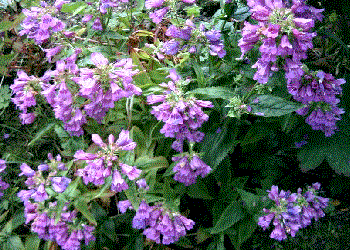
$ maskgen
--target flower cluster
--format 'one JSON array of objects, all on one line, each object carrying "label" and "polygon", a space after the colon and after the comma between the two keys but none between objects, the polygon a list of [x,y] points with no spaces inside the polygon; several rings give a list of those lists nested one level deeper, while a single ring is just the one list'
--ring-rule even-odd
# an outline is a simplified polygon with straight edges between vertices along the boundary
[{"label": "flower cluster", "polygon": [[295,100],[302,102],[303,104],[307,104],[307,106],[297,111],[298,114],[303,115],[308,115],[306,122],[315,130],[320,130],[324,132],[326,136],[331,136],[336,129],[336,121],[341,119],[340,115],[345,111],[336,105],[341,101],[335,96],[342,93],[341,85],[345,83],[345,79],[336,79],[330,74],[322,72],[324,71],[312,72],[307,72],[305,71],[301,77],[298,77],[287,75],[287,87],[289,92]]},{"label": "flower cluster", "polygon": [[196,153],[191,153],[193,154],[183,154],[179,156],[172,157],[172,160],[176,163],[173,169],[175,173],[174,179],[179,182],[183,183],[187,186],[188,186],[195,183],[198,176],[205,177],[211,170],[211,168],[203,162],[200,158]]},{"label": "flower cluster", "polygon": [[[177,0],[168,1],[164,0],[146,0],[145,3],[145,8],[148,9],[152,9],[156,8],[157,10],[150,12],[149,16],[152,20],[153,22],[157,24],[160,23],[168,12],[170,10],[174,7],[174,4],[176,4]],[[182,2],[191,4],[195,3],[195,0],[182,0]]]},{"label": "flower cluster", "polygon": [[172,24],[167,30],[165,34],[173,39],[163,43],[161,51],[167,55],[174,55],[181,51],[188,51],[189,53],[196,54],[200,53],[204,54],[208,51],[210,55],[217,56],[222,59],[226,55],[226,51],[224,49],[224,45],[221,39],[221,34],[219,30],[206,30],[205,26],[201,24],[198,29],[195,24],[191,20],[187,19],[185,23],[184,27],[180,28]]},{"label": "flower cluster", "polygon": [[[132,59],[123,59],[114,63],[109,63],[107,59],[100,53],[91,53],[91,60],[95,67],[91,69],[89,68],[79,68],[75,63],[79,54],[82,50],[77,48],[72,55],[65,59],[57,61],[55,70],[46,72],[43,77],[39,78],[32,76],[29,77],[25,72],[19,71],[18,76],[11,88],[16,95],[12,100],[23,113],[20,116],[22,123],[26,124],[33,123],[36,114],[27,112],[27,108],[36,105],[35,96],[40,93],[52,107],[55,113],[55,117],[64,122],[65,129],[75,136],[81,136],[84,132],[82,127],[87,121],[86,117],[88,116],[100,123],[109,109],[114,108],[114,102],[121,99],[141,94],[141,89],[132,84],[132,78],[139,70],[133,70]],[[53,84],[49,82],[52,78]]]},{"label": "flower cluster", "polygon": [[[39,204],[28,202],[25,205],[25,210],[26,224],[31,222],[31,230],[38,234],[39,238],[46,240],[56,241],[59,246],[64,250],[79,250],[81,242],[82,240],[87,246],[90,241],[95,241],[94,235],[92,234],[95,229],[95,227],[82,222],[78,216],[78,210],[68,210],[68,204],[64,206],[61,211],[56,211],[57,206],[57,202],[50,202],[47,208],[43,208]],[[58,220],[57,219],[58,213],[60,216]]]},{"label": "flower cluster", "polygon": [[[130,1],[128,0],[101,0],[97,2],[98,6],[93,6],[95,7],[90,9],[90,13],[94,12],[97,9],[95,9],[96,7],[99,11],[99,13],[103,15],[107,13],[108,9],[119,7],[120,2],[126,3]],[[97,30],[103,30],[103,26],[100,17],[94,17],[94,15],[90,14],[85,14],[81,21],[84,23],[87,23],[93,20],[92,27],[92,29]],[[89,3],[89,5],[92,5],[92,3]]]},{"label": "flower cluster", "polygon": [[[254,76],[254,80],[256,80],[260,83],[266,83],[271,73],[284,68],[286,72],[292,72],[300,75],[302,71],[296,69],[301,69],[301,60],[307,58],[307,50],[313,47],[312,40],[317,34],[309,31],[314,27],[314,18],[319,18],[321,10],[316,10],[308,8],[303,1],[296,1],[289,9],[281,0],[265,1],[255,1],[251,0],[246,3],[251,7],[252,19],[259,21],[255,26],[245,21],[245,26],[242,31],[242,37],[237,44],[241,47],[242,54],[241,58],[259,42],[261,44],[259,48],[261,56],[258,60],[252,67],[258,69]],[[307,10],[312,10],[313,15],[306,15]]]},{"label": "flower cluster", "polygon": [[[1,176],[0,179],[0,196],[1,198],[3,196],[3,192],[2,191],[7,189],[8,187],[9,189],[9,184],[3,181]],[[2,159],[0,159],[0,173],[2,173],[6,168],[6,161]]]},{"label": "flower cluster", "polygon": [[[172,80],[167,83],[163,83],[160,85],[166,89],[163,95],[148,95],[147,100],[148,104],[153,104],[161,102],[161,104],[157,106],[153,106],[151,112],[157,119],[165,123],[163,127],[160,131],[162,133],[167,137],[176,138],[171,147],[178,152],[183,153],[184,140],[188,140],[190,142],[190,146],[203,140],[204,135],[205,134],[197,130],[210,117],[202,111],[203,107],[209,108],[213,107],[212,103],[208,101],[197,100],[196,98],[187,96],[184,93],[182,89],[189,81],[183,81],[180,76],[176,73],[175,69],[171,69],[168,77]],[[175,162],[179,161],[174,169],[177,174],[176,180],[187,184],[193,184],[198,175],[204,176],[212,170],[191,151],[191,156],[176,157],[172,158]],[[192,159],[190,164],[188,159]]]},{"label": "flower cluster", "polygon": [[27,9],[23,9],[23,13],[26,17],[22,23],[23,30],[19,31],[19,35],[27,35],[27,37],[33,39],[37,44],[41,44],[47,41],[51,36],[53,32],[57,32],[62,31],[65,27],[65,23],[53,16],[58,13],[61,8],[63,4],[67,3],[69,1],[60,0],[56,0],[53,6],[48,5],[46,2],[42,1],[41,3],[41,7],[33,7],[29,10]]},{"label": "flower cluster", "polygon": [[136,147],[136,143],[131,140],[129,136],[129,131],[123,130],[119,133],[119,137],[116,141],[112,133],[108,138],[108,144],[104,143],[99,135],[93,133],[92,138],[93,142],[99,146],[102,149],[95,154],[91,153],[87,153],[82,150],[77,151],[73,157],[77,160],[84,160],[87,164],[85,168],[77,170],[77,175],[82,177],[85,184],[92,183],[97,186],[103,185],[108,177],[112,175],[112,179],[110,189],[114,192],[120,192],[129,188],[128,184],[126,183],[124,175],[130,180],[134,180],[140,176],[141,171],[133,166],[130,166],[121,162],[118,156],[124,151],[131,151]]},{"label": "flower cluster", "polygon": [[310,187],[307,190],[303,195],[300,187],[296,193],[286,192],[282,190],[278,192],[278,186],[272,186],[268,196],[275,204],[271,209],[264,209],[265,215],[259,218],[258,225],[262,227],[264,230],[268,228],[272,220],[275,227],[270,236],[272,238],[280,241],[286,239],[288,233],[293,237],[300,228],[304,228],[309,225],[310,225],[313,218],[317,220],[325,215],[323,211],[327,206],[329,199],[318,196],[318,192],[320,189],[320,183],[315,183]]},{"label": "flower cluster", "polygon": [[[186,230],[191,230],[195,224],[192,220],[185,217],[178,213],[174,213],[167,209],[161,204],[157,204],[153,206],[149,206],[145,201],[141,201],[140,205],[132,222],[132,226],[137,229],[144,229],[143,233],[147,238],[152,240],[159,244],[161,243],[167,245],[175,242],[179,240],[179,238],[186,235]],[[124,212],[125,207],[129,208],[130,204],[125,203],[122,207]]]},{"label": "flower cluster", "polygon": [[26,225],[31,222],[31,230],[37,233],[41,239],[55,241],[65,250],[80,249],[80,241],[85,240],[85,245],[96,238],[92,234],[94,227],[84,223],[82,219],[78,217],[78,211],[74,209],[69,209],[69,202],[67,202],[58,210],[58,204],[57,200],[58,195],[64,193],[71,181],[71,179],[63,175],[68,170],[66,165],[61,160],[60,154],[54,159],[50,153],[48,157],[51,163],[39,165],[37,171],[33,170],[31,167],[24,163],[20,166],[21,171],[20,176],[25,175],[28,179],[24,182],[29,190],[22,190],[16,195],[24,202],[25,210]]},{"label": "flower cluster", "polygon": [[20,117],[22,124],[32,124],[35,119],[35,114],[31,112],[28,112],[28,108],[36,106],[36,96],[40,91],[40,87],[41,79],[33,76],[29,76],[22,70],[17,72],[17,77],[14,82],[10,87],[15,95],[12,101],[21,112]]}]

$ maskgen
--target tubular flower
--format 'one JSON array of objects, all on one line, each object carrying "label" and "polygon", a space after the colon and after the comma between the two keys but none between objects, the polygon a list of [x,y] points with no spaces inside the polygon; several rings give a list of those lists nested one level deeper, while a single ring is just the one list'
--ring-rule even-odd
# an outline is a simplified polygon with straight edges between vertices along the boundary
[{"label": "tubular flower", "polygon": [[262,55],[253,66],[257,71],[253,78],[260,83],[266,83],[273,72],[279,70],[282,64],[277,59],[285,60],[291,59],[294,64],[286,63],[288,72],[290,70],[288,66],[298,65],[299,69],[301,66],[301,60],[307,58],[306,51],[313,47],[312,40],[317,34],[309,32],[314,26],[315,19],[319,19],[319,15],[314,16],[301,14],[301,8],[308,8],[303,1],[295,1],[294,5],[286,4],[281,0],[265,1],[266,0],[256,1],[249,0],[247,3],[251,8],[252,18],[259,22],[255,26],[245,21],[245,26],[242,31],[242,37],[239,41],[239,45],[242,53],[241,58],[257,44],[260,44],[259,50]]},{"label": "tubular flower", "polygon": [[297,193],[286,192],[282,190],[279,192],[277,186],[272,186],[268,193],[268,198],[274,202],[273,208],[269,209],[264,208],[263,210],[265,214],[259,218],[258,225],[266,230],[272,222],[275,227],[270,236],[272,238],[280,241],[286,239],[289,233],[293,238],[299,229],[307,226],[311,224],[311,219],[313,218],[317,219],[324,216],[324,213],[322,209],[326,208],[328,203],[329,199],[318,196],[318,191],[320,188],[320,183],[314,183],[311,188],[310,186],[303,195],[302,190],[299,188]]},{"label": "tubular flower", "polygon": [[82,177],[85,184],[92,183],[97,186],[103,185],[108,177],[112,176],[111,190],[115,192],[120,192],[129,188],[125,180],[125,176],[130,180],[134,180],[140,176],[141,172],[142,171],[133,166],[130,166],[121,162],[118,156],[119,153],[123,151],[131,151],[136,147],[136,143],[131,140],[129,136],[129,131],[123,130],[119,133],[119,137],[116,141],[112,133],[108,138],[108,144],[104,143],[98,134],[93,134],[92,137],[93,142],[101,148],[96,154],[86,153],[82,150],[77,151],[74,156],[76,160],[81,160],[85,161],[87,165],[83,168],[77,171],[77,175]]}]

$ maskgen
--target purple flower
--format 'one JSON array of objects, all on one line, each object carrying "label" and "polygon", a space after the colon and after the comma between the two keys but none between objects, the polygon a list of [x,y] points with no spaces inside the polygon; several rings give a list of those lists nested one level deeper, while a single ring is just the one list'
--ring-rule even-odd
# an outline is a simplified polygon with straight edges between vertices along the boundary
[{"label": "purple flower", "polygon": [[49,62],[51,63],[52,57],[53,57],[59,53],[60,53],[61,49],[62,51],[62,46],[56,46],[56,47],[49,49],[44,49],[44,50],[46,53],[46,57],[47,57]]},{"label": "purple flower", "polygon": [[121,150],[129,151],[134,149],[136,147],[136,143],[131,140],[129,136],[129,131],[125,130],[122,130],[119,135],[119,137],[117,141],[115,143],[117,147]]},{"label": "purple flower", "polygon": [[143,178],[138,180],[137,179],[136,183],[138,187],[138,188],[146,190],[149,190],[149,186],[147,184],[145,179]]},{"label": "purple flower", "polygon": [[163,42],[162,52],[167,55],[173,55],[177,54],[180,49],[180,42],[175,40],[171,40],[169,41],[168,41],[164,43]]},{"label": "purple flower", "polygon": [[20,176],[24,175],[28,177],[33,177],[35,175],[35,171],[29,167],[26,163],[23,163],[20,167],[20,168],[22,172],[18,175]]},{"label": "purple flower", "polygon": [[317,192],[320,187],[320,183],[314,183],[312,187],[309,187],[303,195],[300,187],[296,193],[285,192],[283,189],[279,192],[277,186],[272,186],[268,196],[275,203],[271,209],[263,209],[265,215],[261,216],[258,223],[264,230],[268,228],[272,220],[275,227],[270,236],[270,237],[280,241],[286,239],[289,233],[293,238],[301,227],[303,228],[311,224],[311,219],[315,217],[316,221],[319,217],[325,216],[323,210],[327,205],[329,199],[317,196]]},{"label": "purple flower", "polygon": [[35,199],[33,200],[37,202],[42,202],[48,199],[49,197],[45,189],[44,184],[40,184],[38,188],[36,190],[31,196],[31,198]]},{"label": "purple flower", "polygon": [[146,0],[145,3],[145,8],[148,9],[160,7],[162,6],[165,0]]},{"label": "purple flower", "polygon": [[126,212],[128,208],[129,209],[133,209],[132,205],[129,200],[125,200],[123,201],[119,201],[117,206],[119,210],[122,214]]},{"label": "purple flower", "polygon": [[111,191],[116,192],[122,192],[124,190],[128,189],[129,187],[128,185],[122,177],[119,171],[115,170],[113,174],[111,187]]},{"label": "purple flower", "polygon": [[133,220],[133,227],[137,229],[144,229],[143,233],[147,238],[156,242],[159,244],[162,242],[162,244],[171,244],[179,240],[181,237],[186,235],[186,230],[191,230],[194,225],[193,221],[183,216],[178,213],[172,213],[171,211],[167,210],[159,204],[153,206],[149,206],[145,201],[142,201],[139,207]]},{"label": "purple flower", "polygon": [[161,22],[168,11],[170,9],[167,7],[160,9],[153,12],[150,12],[149,17],[151,18],[154,23],[159,24]]},{"label": "purple flower", "polygon": [[52,188],[53,188],[55,192],[61,193],[65,191],[65,190],[68,186],[71,181],[72,180],[66,177],[52,177],[51,180]]},{"label": "purple flower", "polygon": [[81,21],[84,23],[86,23],[90,21],[93,17],[94,16],[90,14],[86,14],[86,16],[85,14]]},{"label": "purple flower", "polygon": [[100,18],[96,18],[93,23],[92,28],[95,30],[103,30],[103,28]]}]

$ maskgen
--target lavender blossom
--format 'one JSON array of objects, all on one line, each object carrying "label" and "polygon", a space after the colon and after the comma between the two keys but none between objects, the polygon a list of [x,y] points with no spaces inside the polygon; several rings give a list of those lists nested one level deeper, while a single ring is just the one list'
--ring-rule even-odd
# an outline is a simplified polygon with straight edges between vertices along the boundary
[{"label": "lavender blossom", "polygon": [[[259,41],[263,41],[259,49],[261,56],[253,67],[257,69],[254,79],[263,84],[267,82],[271,74],[279,69],[276,64],[277,58],[281,58],[285,60],[292,59],[294,64],[301,65],[301,60],[307,58],[306,51],[313,47],[312,40],[316,34],[309,31],[314,27],[314,19],[308,15],[301,16],[300,11],[301,3],[295,3],[293,7],[281,1],[276,0],[270,1],[249,1],[246,2],[251,8],[252,18],[260,23],[256,25],[252,25],[245,21],[245,26],[242,31],[242,37],[239,41],[238,45],[240,46],[242,54],[240,58],[243,59],[245,54],[253,48]],[[309,8],[303,3],[302,4],[305,8]],[[296,4],[300,7],[296,8]]]},{"label": "lavender blossom", "polygon": [[318,196],[318,191],[320,188],[320,183],[314,183],[311,188],[310,186],[303,195],[300,187],[297,193],[284,192],[282,189],[279,193],[278,186],[272,186],[268,196],[274,203],[273,207],[269,209],[263,208],[264,215],[259,218],[258,225],[266,230],[272,222],[275,227],[270,236],[270,237],[279,241],[287,239],[287,234],[290,234],[294,238],[299,229],[300,229],[310,225],[313,218],[317,219],[324,216],[323,209],[327,207],[329,199]]},{"label": "lavender blossom", "polygon": [[42,5],[42,7],[33,7],[29,10],[25,8],[22,12],[26,17],[22,23],[23,30],[18,33],[21,35],[27,35],[27,37],[33,39],[37,44],[41,44],[45,42],[50,38],[53,33],[61,31],[65,28],[65,23],[53,16],[57,14],[61,8],[62,4],[66,2],[58,0],[54,5],[55,6],[50,6],[46,4]]},{"label": "lavender blossom", "polygon": [[118,156],[119,152],[124,151],[131,151],[136,147],[136,143],[131,140],[129,136],[129,131],[125,130],[122,130],[119,135],[119,139],[115,139],[111,133],[108,138],[108,144],[103,142],[102,138],[97,134],[93,134],[92,137],[93,142],[101,148],[96,154],[89,153],[79,150],[75,153],[74,158],[77,160],[84,160],[87,165],[83,168],[77,170],[77,175],[82,177],[85,184],[92,183],[97,186],[103,185],[108,177],[112,175],[111,190],[114,192],[120,192],[129,188],[129,187],[125,180],[125,176],[130,180],[134,180],[140,176],[141,170],[137,169],[136,167],[125,164],[121,162]]},{"label": "lavender blossom", "polygon": [[149,239],[154,241],[159,244],[161,243],[166,245],[171,244],[179,240],[181,237],[186,235],[186,231],[191,230],[195,223],[191,220],[185,217],[178,213],[174,213],[169,210],[165,209],[161,204],[157,204],[153,206],[149,206],[145,201],[142,201],[136,214],[133,220],[133,227],[137,229],[144,229],[143,234]]}]

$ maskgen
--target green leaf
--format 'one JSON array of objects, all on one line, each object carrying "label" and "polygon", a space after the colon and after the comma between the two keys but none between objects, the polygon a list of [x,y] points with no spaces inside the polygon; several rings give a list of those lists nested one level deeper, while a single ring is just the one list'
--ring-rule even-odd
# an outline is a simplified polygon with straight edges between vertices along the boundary
[{"label": "green leaf", "polygon": [[116,227],[114,222],[113,219],[109,218],[108,220],[105,220],[101,226],[99,231],[102,233],[114,242],[118,241],[117,240]]},{"label": "green leaf", "polygon": [[221,129],[220,133],[214,132],[207,132],[201,144],[202,144],[201,150],[204,154],[202,158],[204,162],[206,162],[214,171],[223,159],[227,156],[229,152],[233,150],[236,145],[239,144],[235,140],[238,131],[236,121],[232,119],[227,119]]},{"label": "green leaf", "polygon": [[136,189],[134,185],[129,185],[129,189],[124,190],[125,195],[126,195],[128,200],[129,200],[132,205],[132,206],[137,212],[139,205],[140,202],[138,196],[137,198],[137,194]]},{"label": "green leaf", "polygon": [[74,15],[81,13],[82,13],[83,10],[88,6],[86,2],[81,1],[79,2],[75,2],[64,4],[61,9],[61,12],[66,13],[72,13]]},{"label": "green leaf", "polygon": [[3,85],[1,86],[0,87],[0,109],[4,109],[8,107],[11,101],[11,93],[10,89],[8,85]]},{"label": "green leaf", "polygon": [[235,234],[228,234],[229,237],[232,243],[237,250],[240,250],[243,243],[251,237],[257,227],[257,223],[253,219],[245,217],[242,221],[238,222],[233,228],[235,229]]},{"label": "green leaf", "polygon": [[91,223],[94,225],[97,225],[97,223],[93,215],[89,210],[88,205],[86,201],[82,199],[77,199],[74,203],[74,205],[77,210],[82,213],[85,218]]},{"label": "green leaf", "polygon": [[244,214],[240,204],[238,201],[233,201],[224,211],[221,215],[220,218],[216,224],[211,230],[211,234],[216,234],[224,231],[232,226],[239,221],[244,217]]},{"label": "green leaf", "polygon": [[16,211],[11,220],[8,221],[3,228],[1,232],[5,234],[9,234],[14,230],[25,222],[24,212],[21,208],[20,210],[16,210]]},{"label": "green leaf", "polygon": [[23,244],[19,236],[15,235],[8,237],[5,242],[3,242],[2,246],[3,250],[23,250],[25,249]]},{"label": "green leaf", "polygon": [[191,17],[192,16],[196,17],[200,16],[200,10],[202,9],[201,7],[196,5],[195,3],[194,5],[186,7],[185,10],[187,12],[187,16]]},{"label": "green leaf", "polygon": [[13,24],[11,21],[5,20],[3,21],[1,21],[0,24],[0,32],[2,32],[10,30],[12,28]]},{"label": "green leaf", "polygon": [[263,139],[268,136],[271,132],[272,131],[271,127],[271,123],[255,122],[245,135],[243,139],[240,144],[242,145],[240,146],[245,146],[249,144],[255,143]]},{"label": "green leaf", "polygon": [[39,250],[41,239],[36,235],[31,235],[26,239],[25,244],[25,250]]},{"label": "green leaf", "polygon": [[240,195],[242,199],[244,202],[244,206],[248,208],[248,210],[255,210],[259,204],[260,202],[260,198],[259,196],[252,193],[246,191],[242,189],[237,189],[237,191]]},{"label": "green leaf", "polygon": [[229,100],[236,95],[235,94],[231,89],[224,87],[211,87],[207,88],[198,88],[189,92],[189,93],[206,95],[207,96],[211,98],[218,98],[228,100]]},{"label": "green leaf", "polygon": [[261,96],[257,96],[258,100],[258,103],[254,103],[253,101],[255,98],[250,101],[249,105],[252,109],[252,113],[262,113],[264,117],[281,116],[293,112],[303,107],[304,105],[300,103],[285,100],[283,98],[271,95],[259,95]]},{"label": "green leaf", "polygon": [[134,125],[130,131],[130,135],[132,139],[136,144],[135,152],[137,156],[141,156],[147,150],[146,141],[147,141],[145,136],[141,130],[137,127],[135,126]]},{"label": "green leaf", "polygon": [[241,22],[243,21],[251,15],[250,8],[246,6],[245,6],[238,8],[234,14],[233,17],[233,19],[238,20],[236,21]]},{"label": "green leaf", "polygon": [[207,188],[205,184],[201,179],[197,179],[197,181],[196,183],[189,186],[187,192],[187,193],[190,197],[198,199],[212,199],[214,198],[210,196]]},{"label": "green leaf", "polygon": [[350,176],[350,140],[349,136],[343,135],[339,133],[340,134],[333,135],[332,141],[327,152],[326,160],[336,173],[341,174],[343,174],[347,176]]},{"label": "green leaf", "polygon": [[197,80],[200,86],[205,86],[206,84],[206,80],[203,69],[202,68],[198,63],[194,61],[192,64],[197,77]]},{"label": "green leaf", "polygon": [[314,169],[320,165],[326,157],[328,149],[324,141],[317,144],[309,143],[302,147],[300,151],[298,152],[297,156],[300,162],[300,166],[302,170],[306,171]]},{"label": "green leaf", "polygon": [[168,166],[168,162],[166,158],[162,156],[154,157],[145,156],[137,158],[134,164],[136,167],[142,170],[150,170],[154,169],[167,168]]},{"label": "green leaf", "polygon": [[28,144],[29,147],[33,145],[44,136],[50,132],[54,127],[57,124],[53,123],[49,123],[51,124],[47,124],[47,126],[40,130],[35,136]]}]

